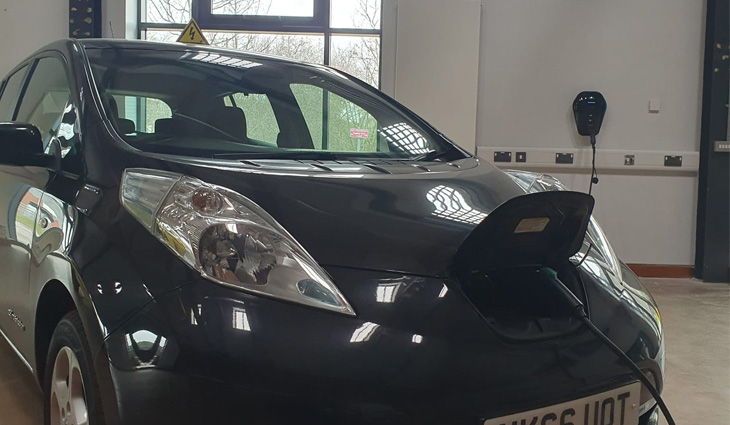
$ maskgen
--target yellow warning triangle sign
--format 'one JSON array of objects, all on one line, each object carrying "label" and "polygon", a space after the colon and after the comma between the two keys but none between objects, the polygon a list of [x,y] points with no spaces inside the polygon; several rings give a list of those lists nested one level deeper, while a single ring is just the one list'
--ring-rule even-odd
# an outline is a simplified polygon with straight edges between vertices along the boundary
[{"label": "yellow warning triangle sign", "polygon": [[191,19],[189,23],[185,27],[176,41],[179,42],[192,44],[209,45],[209,43],[203,34],[195,20]]}]

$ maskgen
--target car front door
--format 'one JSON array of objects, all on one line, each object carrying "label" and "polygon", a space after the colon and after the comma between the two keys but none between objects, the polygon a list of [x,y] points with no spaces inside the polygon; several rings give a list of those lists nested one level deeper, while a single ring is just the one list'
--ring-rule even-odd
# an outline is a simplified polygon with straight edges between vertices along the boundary
[{"label": "car front door", "polygon": [[[26,333],[27,289],[31,245],[34,225],[43,187],[47,178],[47,171],[38,167],[28,167],[0,164],[0,271],[0,329],[18,351],[23,344],[23,337]],[[23,89],[31,64],[25,64],[10,74],[3,84],[0,96],[0,121],[5,122],[14,120],[17,109],[19,95]]]},{"label": "car front door", "polygon": [[[44,191],[57,174],[43,167],[1,165],[0,171],[0,219],[4,228],[4,236],[0,230],[0,301],[3,313],[7,311],[0,323],[4,332],[24,358],[28,359],[33,348],[32,333],[29,328],[34,322],[34,306],[29,297],[29,279],[32,263],[38,261],[38,239],[48,230],[53,231],[58,223],[53,212],[56,208],[42,208]],[[37,59],[33,62],[26,82],[20,85],[18,101],[9,120],[33,124],[40,132],[46,150],[58,149],[62,157],[73,156],[75,148],[74,141],[77,136],[76,115],[73,104],[64,61],[62,57],[51,54]],[[1,118],[7,121],[7,114]]]}]

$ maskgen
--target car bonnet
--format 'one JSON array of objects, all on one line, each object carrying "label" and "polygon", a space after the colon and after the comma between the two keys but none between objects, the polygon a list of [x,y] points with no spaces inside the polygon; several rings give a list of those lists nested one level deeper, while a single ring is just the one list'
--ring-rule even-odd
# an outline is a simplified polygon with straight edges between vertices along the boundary
[{"label": "car bonnet", "polygon": [[215,161],[166,157],[166,161],[171,169],[236,191],[256,202],[290,232],[321,265],[400,272],[425,276],[446,276],[455,254],[472,230],[492,211],[505,201],[525,193],[508,176],[490,164],[475,158],[467,158],[447,163],[385,160],[344,161],[265,160]]}]

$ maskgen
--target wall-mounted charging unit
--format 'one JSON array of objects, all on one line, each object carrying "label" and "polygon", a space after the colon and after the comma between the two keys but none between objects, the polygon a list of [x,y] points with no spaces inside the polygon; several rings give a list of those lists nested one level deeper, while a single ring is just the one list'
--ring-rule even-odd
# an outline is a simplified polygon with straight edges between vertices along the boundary
[{"label": "wall-mounted charging unit", "polygon": [[592,185],[598,183],[597,171],[595,167],[596,145],[596,136],[600,130],[607,107],[605,99],[601,93],[596,91],[583,91],[577,95],[573,103],[573,111],[578,133],[583,136],[589,136],[593,152],[593,157],[591,179],[589,189],[589,195],[592,191]]},{"label": "wall-mounted charging unit", "polygon": [[592,91],[585,91],[578,94],[573,103],[573,110],[576,123],[579,134],[583,136],[594,136],[598,134],[600,130],[607,107],[605,99],[600,92]]}]

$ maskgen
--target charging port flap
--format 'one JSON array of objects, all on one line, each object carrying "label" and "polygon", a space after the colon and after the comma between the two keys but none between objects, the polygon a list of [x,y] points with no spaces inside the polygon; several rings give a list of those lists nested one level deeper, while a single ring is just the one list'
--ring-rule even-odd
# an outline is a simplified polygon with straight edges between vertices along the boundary
[{"label": "charging port flap", "polygon": [[546,282],[543,270],[548,267],[559,275],[562,282],[581,302],[585,302],[585,292],[579,276],[569,259],[581,248],[594,204],[593,197],[582,192],[552,191],[525,195],[509,200],[490,213],[470,234],[457,252],[453,266],[453,276],[466,296],[493,330],[498,334],[512,341],[535,341],[557,337],[573,331],[580,325],[580,321],[574,317],[551,283]]},{"label": "charging port flap", "polygon": [[551,191],[524,195],[508,200],[493,211],[475,228],[458,250],[454,264],[458,268],[471,270],[480,269],[484,270],[499,267],[513,267],[527,265],[546,265],[557,264],[567,260],[581,249],[594,204],[593,197],[583,193],[567,191]]}]

